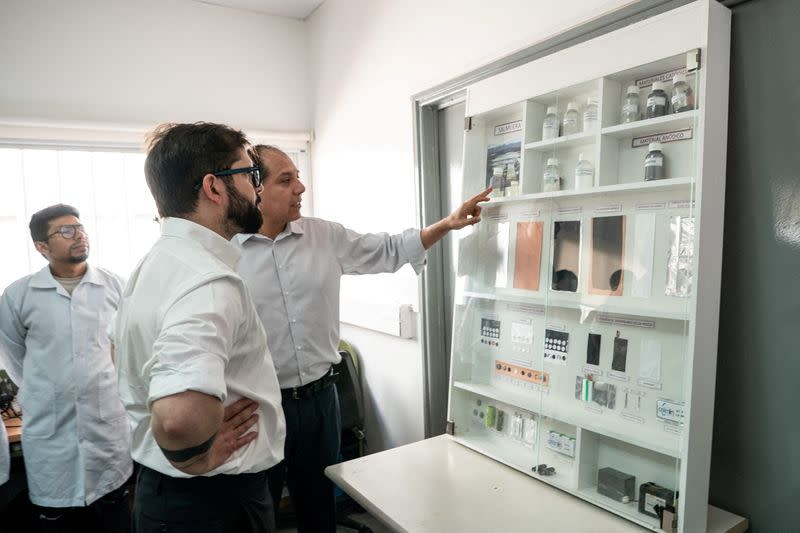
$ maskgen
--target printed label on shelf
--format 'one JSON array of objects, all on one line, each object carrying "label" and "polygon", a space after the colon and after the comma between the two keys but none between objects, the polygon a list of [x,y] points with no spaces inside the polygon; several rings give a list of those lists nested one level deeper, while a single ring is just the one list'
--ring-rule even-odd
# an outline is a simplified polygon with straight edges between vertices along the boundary
[{"label": "printed label on shelf", "polygon": [[630,378],[625,374],[621,372],[612,370],[608,372],[608,377],[617,380],[621,381],[628,382]]},{"label": "printed label on shelf", "polygon": [[560,324],[548,323],[547,325],[546,323],[546,328],[560,331],[564,331],[566,330],[566,326],[564,324]]},{"label": "printed label on shelf", "polygon": [[640,378],[638,379],[638,383],[640,386],[656,390],[661,390],[663,385],[659,382],[654,381]]},{"label": "printed label on shelf", "polygon": [[636,209],[639,210],[658,210],[665,209],[666,204],[662,202],[660,203],[647,203],[637,204]]},{"label": "printed label on shelf", "polygon": [[486,215],[487,220],[489,220],[495,222],[503,222],[508,220],[508,215],[504,213],[498,213],[500,212],[496,213],[491,213]]},{"label": "printed label on shelf", "polygon": [[595,414],[602,414],[603,410],[602,408],[591,403],[585,403],[584,406],[585,410],[591,412]]},{"label": "printed label on shelf", "polygon": [[688,128],[684,129],[678,130],[651,135],[632,138],[632,148],[635,148],[649,145],[651,143],[658,142],[663,144],[666,143],[693,139],[693,128]]},{"label": "printed label on shelf", "polygon": [[621,203],[616,205],[612,205],[602,206],[595,208],[594,213],[616,213],[621,212],[622,208]]},{"label": "printed label on shelf", "polygon": [[596,367],[592,366],[584,366],[583,369],[584,374],[590,374],[594,375],[601,376],[603,375],[603,371]]},{"label": "printed label on shelf", "polygon": [[527,304],[515,303],[511,303],[506,306],[509,311],[521,312],[530,314],[543,315],[545,311],[544,306],[540,305]]},{"label": "printed label on shelf", "polygon": [[662,81],[667,81],[671,82],[676,74],[686,74],[687,72],[685,66],[677,69],[672,70],[644,78],[636,80],[635,85],[640,88],[651,86],[653,82]]},{"label": "printed label on shelf", "polygon": [[576,207],[564,207],[560,208],[557,210],[558,214],[564,215],[565,214],[578,214],[582,212],[582,207],[578,206]]},{"label": "printed label on shelf", "polygon": [[635,327],[651,329],[655,327],[655,321],[651,320],[627,318],[603,313],[599,313],[596,321],[603,324]]},{"label": "printed label on shelf", "polygon": [[520,218],[521,220],[537,218],[540,216],[540,210],[529,210],[521,213],[520,214]]},{"label": "printed label on shelf", "polygon": [[695,201],[670,201],[668,205],[670,209],[678,209],[695,208]]},{"label": "printed label on shelf", "polygon": [[643,417],[624,412],[620,414],[622,418],[628,421],[640,424],[644,424],[645,423],[645,419]]},{"label": "printed label on shelf", "polygon": [[522,129],[522,120],[505,123],[494,127],[494,135],[501,135],[514,132],[521,131]]},{"label": "printed label on shelf", "polygon": [[682,435],[683,431],[682,430],[679,426],[677,426],[670,424],[665,424],[663,427],[664,431],[673,434],[678,435]]}]

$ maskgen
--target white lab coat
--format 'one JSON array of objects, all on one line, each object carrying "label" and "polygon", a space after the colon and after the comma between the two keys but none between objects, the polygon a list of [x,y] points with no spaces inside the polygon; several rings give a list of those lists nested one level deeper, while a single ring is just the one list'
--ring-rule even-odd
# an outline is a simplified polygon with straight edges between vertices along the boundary
[{"label": "white lab coat", "polygon": [[77,507],[88,505],[122,485],[131,476],[130,427],[119,398],[106,328],[116,310],[123,287],[122,279],[106,270],[90,266],[71,296],[54,278],[48,265],[40,271],[16,281],[7,288],[0,299],[0,364],[20,387],[18,399],[23,413],[22,443],[30,498],[35,505],[51,507]]}]

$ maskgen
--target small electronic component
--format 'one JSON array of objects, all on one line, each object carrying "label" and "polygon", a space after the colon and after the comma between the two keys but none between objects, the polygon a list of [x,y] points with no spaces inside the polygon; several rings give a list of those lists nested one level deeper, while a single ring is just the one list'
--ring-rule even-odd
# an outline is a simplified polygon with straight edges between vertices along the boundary
[{"label": "small electronic component", "polygon": [[496,419],[496,430],[499,431],[503,431],[505,419],[505,411],[499,409],[497,410]]},{"label": "small electronic component", "polygon": [[499,346],[501,321],[488,318],[481,318],[481,332],[480,343],[493,346]]},{"label": "small electronic component", "polygon": [[488,405],[486,408],[485,424],[487,428],[491,428],[495,426],[496,412],[496,408],[492,405]]},{"label": "small electronic component", "polygon": [[556,431],[550,430],[547,441],[547,447],[554,451],[573,458],[575,454],[575,445],[576,441],[574,437],[567,436]]},{"label": "small electronic component", "polygon": [[614,338],[612,365],[612,370],[625,373],[626,369],[626,365],[628,344],[628,340],[618,336]]},{"label": "small electronic component", "polygon": [[595,381],[592,375],[586,377],[582,376],[576,376],[575,391],[575,395],[576,399],[586,402],[593,402],[599,406],[614,409],[616,405],[616,386],[610,383]]},{"label": "small electronic component", "polygon": [[662,509],[668,506],[673,506],[674,502],[675,492],[653,482],[648,482],[642,484],[639,488],[639,495],[638,510],[642,513],[659,519],[657,506]]},{"label": "small electronic component", "polygon": [[544,360],[548,362],[552,362],[564,365],[566,364],[569,344],[569,333],[550,329],[545,329]]},{"label": "small electronic component", "polygon": [[509,377],[516,380],[525,381],[542,385],[548,385],[548,374],[544,372],[531,369],[523,366],[517,365],[496,359],[495,364],[495,372],[499,375]]},{"label": "small electronic component", "polygon": [[586,363],[589,365],[599,366],[600,360],[601,334],[589,333],[587,344],[587,354]]},{"label": "small electronic component", "polygon": [[636,487],[635,476],[622,472],[610,467],[606,467],[598,470],[598,493],[623,503],[628,503],[634,500]]}]

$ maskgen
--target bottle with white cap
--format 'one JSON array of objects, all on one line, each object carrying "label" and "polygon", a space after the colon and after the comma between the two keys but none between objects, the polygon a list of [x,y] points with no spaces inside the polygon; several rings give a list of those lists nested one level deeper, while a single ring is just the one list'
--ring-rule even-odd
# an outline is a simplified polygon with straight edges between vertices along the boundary
[{"label": "bottle with white cap", "polygon": [[597,97],[592,96],[587,99],[587,104],[583,113],[583,131],[586,132],[593,131],[599,128],[599,101]]},{"label": "bottle with white cap", "polygon": [[542,127],[542,140],[553,139],[559,136],[559,124],[557,116],[557,108],[554,106],[548,106]]},{"label": "bottle with white cap", "polygon": [[556,158],[548,158],[543,178],[543,191],[546,192],[560,191],[562,182],[560,170],[560,161]]},{"label": "bottle with white cap", "polygon": [[632,85],[627,88],[627,93],[622,108],[621,123],[630,123],[639,120],[639,91],[637,85]]},{"label": "bottle with white cap", "polygon": [[594,187],[594,169],[592,163],[586,159],[583,153],[579,154],[578,163],[575,170],[575,189],[582,189]]},{"label": "bottle with white cap", "polygon": [[671,102],[673,113],[675,113],[692,110],[694,107],[694,98],[692,90],[686,81],[686,74],[676,74],[673,79]]},{"label": "bottle with white cap", "polygon": [[664,166],[665,161],[661,143],[657,142],[649,143],[648,152],[645,158],[645,178],[644,176],[645,181],[649,181],[662,179],[665,177]]},{"label": "bottle with white cap", "polygon": [[569,135],[578,133],[578,123],[579,117],[577,104],[573,102],[568,102],[567,110],[563,118],[562,125],[562,131],[563,135]]},{"label": "bottle with white cap", "polygon": [[666,115],[667,111],[667,103],[666,84],[662,82],[654,82],[652,85],[652,89],[647,98],[645,113],[647,119]]}]

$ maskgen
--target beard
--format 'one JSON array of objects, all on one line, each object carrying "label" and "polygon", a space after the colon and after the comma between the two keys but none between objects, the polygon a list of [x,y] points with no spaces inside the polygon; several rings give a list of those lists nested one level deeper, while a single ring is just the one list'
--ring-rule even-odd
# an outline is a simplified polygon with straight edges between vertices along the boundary
[{"label": "beard", "polygon": [[75,264],[79,264],[84,262],[88,260],[88,254],[81,254],[83,255],[75,256],[70,256],[68,260],[69,263]]},{"label": "beard", "polygon": [[263,223],[263,217],[257,206],[260,198],[256,195],[256,203],[251,203],[232,186],[225,182],[225,186],[227,190],[230,200],[226,216],[226,223],[230,225],[232,229],[237,230],[233,233],[257,233]]}]

